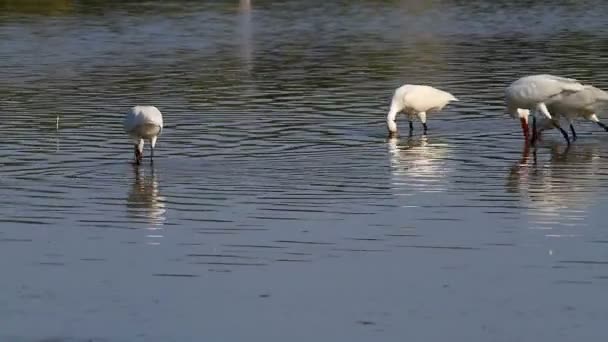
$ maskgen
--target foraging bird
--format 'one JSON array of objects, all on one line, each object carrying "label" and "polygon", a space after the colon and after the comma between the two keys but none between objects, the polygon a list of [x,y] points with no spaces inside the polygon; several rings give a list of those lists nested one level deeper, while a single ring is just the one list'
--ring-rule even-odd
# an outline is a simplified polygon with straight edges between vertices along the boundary
[{"label": "foraging bird", "polygon": [[[529,133],[528,118],[531,110],[542,113],[546,118],[551,120],[552,116],[547,107],[547,103],[557,101],[570,94],[583,90],[585,86],[578,82],[578,80],[545,74],[527,76],[523,77],[513,82],[505,91],[505,96],[508,114],[513,118],[519,118],[526,142],[529,142]],[[570,143],[567,133],[562,129],[557,120],[552,120],[553,127],[558,128],[568,143]]]},{"label": "foraging bird", "polygon": [[389,132],[389,136],[393,136],[397,133],[396,116],[399,112],[403,112],[408,116],[410,133],[413,131],[413,123],[414,115],[418,117],[422,123],[425,135],[427,131],[426,117],[427,113],[439,111],[451,101],[458,101],[458,99],[449,93],[430,86],[420,85],[414,85],[406,84],[396,89],[393,96],[389,112],[386,119],[387,125]]},{"label": "foraging bird", "polygon": [[135,160],[138,165],[143,159],[144,140],[149,140],[151,147],[151,162],[153,162],[154,150],[157,138],[161,134],[163,126],[163,121],[161,112],[155,106],[135,106],[129,110],[124,121],[124,129],[134,141],[135,148]]},{"label": "foraging bird", "polygon": [[[562,118],[568,122],[574,139],[576,139],[576,132],[572,123],[573,119],[582,118],[595,123],[606,131],[608,131],[608,126],[600,121],[596,114],[599,109],[608,105],[608,93],[594,86],[586,85],[583,90],[564,96],[560,99],[549,102],[547,106],[550,112],[553,113],[553,119],[558,120]],[[552,121],[546,119],[533,126],[533,134],[535,134],[534,129],[535,125],[539,133],[545,130],[553,128]]]}]

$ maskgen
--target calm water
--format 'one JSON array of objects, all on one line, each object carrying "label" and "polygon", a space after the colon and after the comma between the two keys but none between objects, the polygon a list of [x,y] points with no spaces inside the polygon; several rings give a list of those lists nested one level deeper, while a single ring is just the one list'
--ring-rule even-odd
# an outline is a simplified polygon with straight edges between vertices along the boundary
[{"label": "calm water", "polygon": [[[124,3],[52,1],[40,8],[0,0],[0,340],[5,341],[447,341],[595,341],[606,335],[608,274],[608,231],[605,212],[608,208],[608,135],[592,124],[578,123],[579,140],[568,150],[557,132],[549,132],[537,149],[524,150],[518,122],[507,118],[501,101],[504,85],[525,74],[545,72],[568,76],[608,89],[608,4],[602,1],[509,2],[469,1],[253,1],[251,8],[235,1],[201,3],[186,1]],[[405,82],[436,85],[462,99],[429,119],[429,136],[423,137],[418,123],[413,136],[387,140],[384,120],[393,89]],[[122,115],[133,104],[154,104],[163,112],[167,127],[158,141],[155,165],[133,166],[132,147],[122,129]]]}]

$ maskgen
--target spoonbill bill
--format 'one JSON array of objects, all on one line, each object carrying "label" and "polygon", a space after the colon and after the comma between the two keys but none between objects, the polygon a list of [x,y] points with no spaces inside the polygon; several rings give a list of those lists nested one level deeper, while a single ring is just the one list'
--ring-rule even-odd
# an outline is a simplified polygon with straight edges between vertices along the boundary
[{"label": "spoonbill bill", "polygon": [[153,161],[155,145],[158,137],[161,133],[163,128],[163,120],[161,112],[155,106],[134,106],[128,111],[124,120],[124,129],[134,141],[135,161],[139,165],[143,159],[144,140],[148,140],[151,146],[151,164]]},{"label": "spoonbill bill", "polygon": [[[573,79],[544,74],[523,77],[515,81],[505,89],[505,98],[509,115],[514,118],[519,118],[526,142],[529,142],[529,131],[528,120],[531,110],[542,113],[548,119],[553,119],[547,107],[547,103],[557,101],[570,94],[583,90],[585,86]],[[570,142],[567,132],[559,125],[559,120],[552,120],[553,126],[559,129],[569,145]]]},{"label": "spoonbill bill", "polygon": [[386,119],[389,135],[391,137],[395,136],[397,132],[397,126],[395,120],[398,113],[403,112],[408,116],[410,133],[413,131],[413,120],[415,115],[422,123],[425,135],[427,132],[427,126],[426,121],[427,113],[440,111],[451,101],[459,101],[456,97],[449,93],[430,86],[406,84],[396,89],[392,98],[390,109]]}]

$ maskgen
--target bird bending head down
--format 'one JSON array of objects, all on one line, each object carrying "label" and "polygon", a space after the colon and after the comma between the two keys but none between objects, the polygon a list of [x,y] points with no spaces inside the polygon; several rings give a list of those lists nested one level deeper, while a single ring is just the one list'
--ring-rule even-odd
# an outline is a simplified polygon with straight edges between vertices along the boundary
[{"label": "bird bending head down", "polygon": [[143,152],[145,140],[149,140],[151,147],[151,162],[153,162],[155,144],[159,135],[161,134],[163,126],[163,120],[161,112],[155,106],[135,106],[128,111],[124,120],[124,129],[134,141],[135,161],[138,165],[143,159],[144,154]]},{"label": "bird bending head down", "polygon": [[458,101],[458,99],[449,93],[430,86],[406,84],[396,89],[392,98],[389,112],[386,118],[387,128],[391,137],[396,136],[397,130],[396,117],[398,113],[403,112],[408,116],[410,133],[413,131],[413,120],[415,116],[422,122],[424,135],[427,131],[426,117],[428,113],[440,111],[451,101]]},{"label": "bird bending head down", "polygon": [[508,113],[511,117],[520,119],[523,132],[527,143],[529,136],[528,123],[529,111],[531,110],[545,118],[552,121],[554,126],[559,129],[567,142],[570,143],[567,133],[559,126],[559,122],[553,119],[552,114],[547,107],[550,103],[560,100],[569,95],[583,90],[586,87],[575,79],[568,78],[545,74],[525,76],[511,83],[505,90],[505,97]]}]

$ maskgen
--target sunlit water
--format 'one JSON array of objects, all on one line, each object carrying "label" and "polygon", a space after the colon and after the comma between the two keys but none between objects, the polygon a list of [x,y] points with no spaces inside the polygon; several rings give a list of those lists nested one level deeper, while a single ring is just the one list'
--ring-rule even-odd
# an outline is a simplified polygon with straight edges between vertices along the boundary
[{"label": "sunlit water", "polygon": [[[214,2],[80,3],[60,0],[39,8],[8,1],[0,4],[0,213],[0,340],[5,341],[456,341],[553,341],[598,340],[606,334],[608,267],[606,219],[608,134],[591,124],[577,123],[579,138],[568,150],[559,134],[549,131],[536,149],[524,149],[518,123],[505,116],[502,100],[503,87],[521,75],[546,72],[572,77],[608,89],[607,5],[601,1],[539,3],[468,1],[348,1]],[[449,91],[462,100],[429,117],[429,134],[422,137],[419,123],[409,138],[405,118],[400,118],[401,137],[387,140],[384,121],[392,90],[404,82],[430,84]],[[155,104],[164,114],[166,127],[158,142],[154,165],[133,166],[132,147],[122,129],[122,115],[133,104]]]}]

